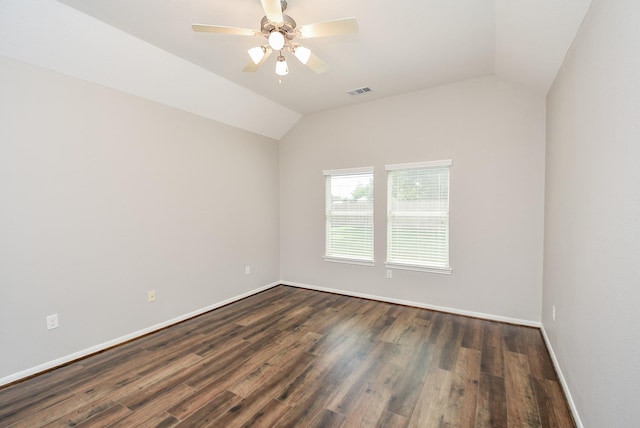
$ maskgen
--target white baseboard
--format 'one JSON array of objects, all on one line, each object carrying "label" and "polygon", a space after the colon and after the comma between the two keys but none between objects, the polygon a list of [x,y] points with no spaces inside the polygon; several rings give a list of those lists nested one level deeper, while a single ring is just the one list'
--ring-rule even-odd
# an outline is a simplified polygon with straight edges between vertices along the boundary
[{"label": "white baseboard", "polygon": [[258,293],[280,284],[280,282],[275,282],[270,284],[213,304],[174,318],[134,332],[114,339],[82,350],[62,357],[16,373],[2,378],[0,378],[0,387],[60,366],[126,342],[191,318]]},{"label": "white baseboard", "polygon": [[538,328],[543,326],[540,322],[528,320],[483,313],[452,308],[399,299],[367,294],[316,286],[288,281],[280,281],[280,284],[319,291],[323,291],[338,294],[354,297],[358,297],[378,301],[403,305],[449,313],[500,322]]},{"label": "white baseboard", "polygon": [[545,343],[550,355],[555,369],[562,387],[564,393],[576,424],[577,428],[582,428],[584,427],[582,423],[576,406],[569,389],[568,385],[560,367],[559,363],[545,329],[543,324],[541,330]]}]

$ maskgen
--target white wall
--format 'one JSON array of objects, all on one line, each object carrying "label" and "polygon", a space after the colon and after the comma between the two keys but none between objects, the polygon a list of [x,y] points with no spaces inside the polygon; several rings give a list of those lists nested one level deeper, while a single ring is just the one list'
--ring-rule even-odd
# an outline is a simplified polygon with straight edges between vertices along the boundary
[{"label": "white wall", "polygon": [[[589,13],[547,98],[547,141],[543,323],[584,425],[588,427],[638,427],[640,415],[637,403],[640,395],[640,331],[638,327],[640,291],[640,117],[640,3],[634,0],[594,0]],[[557,306],[556,321],[551,316],[551,305]]]},{"label": "white wall", "polygon": [[[261,287],[279,279],[278,150],[276,141],[149,101],[12,60],[0,57],[0,345],[0,379]],[[60,329],[46,331],[45,315],[59,313]],[[157,302],[147,304],[147,290],[157,291]],[[252,275],[244,275],[245,264],[252,266]]]},{"label": "white wall", "polygon": [[[281,243],[281,278],[286,281],[432,305],[535,322],[540,322],[542,275],[545,107],[544,98],[495,78],[485,77],[472,80],[303,117],[280,143]],[[445,159],[453,159],[451,174],[451,275],[444,275],[395,270],[393,280],[385,280],[386,210],[386,164]],[[375,166],[375,267],[324,262],[324,169]]]}]

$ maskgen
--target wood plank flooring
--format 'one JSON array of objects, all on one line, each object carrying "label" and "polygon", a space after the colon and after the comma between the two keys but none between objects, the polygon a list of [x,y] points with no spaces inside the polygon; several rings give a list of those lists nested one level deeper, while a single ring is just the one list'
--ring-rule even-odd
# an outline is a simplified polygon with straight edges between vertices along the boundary
[{"label": "wood plank flooring", "polygon": [[279,286],[161,331],[0,390],[0,427],[76,426],[81,427],[295,427],[575,427],[539,330],[426,310],[283,286]]}]

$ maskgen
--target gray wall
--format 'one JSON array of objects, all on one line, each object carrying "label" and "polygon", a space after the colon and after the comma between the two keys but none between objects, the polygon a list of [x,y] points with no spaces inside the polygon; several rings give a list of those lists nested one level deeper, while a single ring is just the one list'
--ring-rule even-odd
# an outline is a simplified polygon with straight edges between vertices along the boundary
[{"label": "gray wall", "polygon": [[[547,98],[547,139],[543,323],[585,427],[637,427],[640,419],[637,403],[640,395],[640,330],[638,326],[638,301],[640,297],[640,59],[640,3],[634,0],[594,0],[589,13]],[[551,306],[556,305],[556,322],[552,320]]]},{"label": "gray wall", "polygon": [[[278,186],[278,142],[100,86],[0,57],[0,339],[0,379],[171,319],[279,280]],[[60,328],[46,331],[45,315],[59,313]],[[147,290],[157,291],[157,302],[147,304]],[[244,265],[252,265],[252,275],[245,275]]]},{"label": "gray wall", "polygon": [[[290,282],[419,303],[536,322],[540,322],[542,286],[545,99],[493,77],[485,77],[303,117],[280,143],[281,229],[281,279]],[[450,159],[454,160],[451,172],[451,275],[395,270],[391,281],[385,278],[386,213],[386,181],[385,164]],[[323,262],[325,225],[323,169],[375,166],[375,267]]]}]

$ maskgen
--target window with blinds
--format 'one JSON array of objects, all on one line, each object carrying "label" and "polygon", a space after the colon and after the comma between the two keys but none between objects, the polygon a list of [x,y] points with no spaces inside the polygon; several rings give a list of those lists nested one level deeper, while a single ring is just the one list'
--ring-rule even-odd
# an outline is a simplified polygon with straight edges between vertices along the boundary
[{"label": "window with blinds", "polygon": [[374,200],[373,195],[373,188],[374,182],[373,167],[324,171],[326,190],[326,245],[325,260],[332,261],[370,265],[374,265],[374,253],[373,238],[374,234],[373,215]]},{"label": "window with blinds", "polygon": [[399,268],[450,274],[449,251],[449,176],[452,160],[439,161],[392,165],[385,166],[388,174],[387,266]]}]

